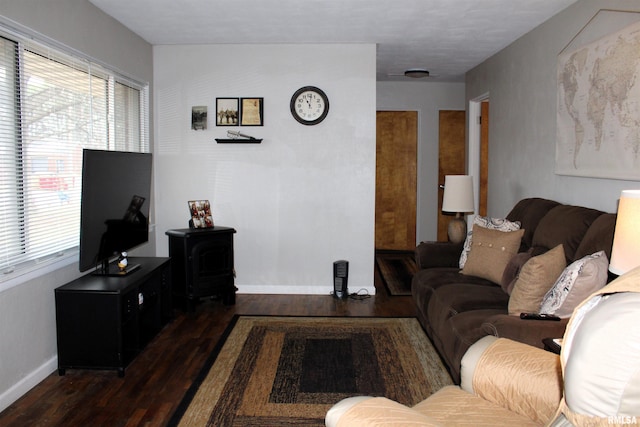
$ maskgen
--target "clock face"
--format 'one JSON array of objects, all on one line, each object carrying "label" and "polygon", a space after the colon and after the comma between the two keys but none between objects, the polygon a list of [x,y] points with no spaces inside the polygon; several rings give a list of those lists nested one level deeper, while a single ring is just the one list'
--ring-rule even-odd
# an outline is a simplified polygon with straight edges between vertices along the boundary
[{"label": "clock face", "polygon": [[320,123],[327,116],[329,108],[329,103],[328,98],[322,90],[316,87],[308,86],[296,91],[292,97],[290,107],[293,117],[299,122],[306,125],[314,125]]}]

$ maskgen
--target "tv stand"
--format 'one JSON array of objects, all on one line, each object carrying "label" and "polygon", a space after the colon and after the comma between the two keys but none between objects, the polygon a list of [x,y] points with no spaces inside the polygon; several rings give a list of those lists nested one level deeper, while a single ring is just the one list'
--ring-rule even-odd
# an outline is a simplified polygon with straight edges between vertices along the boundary
[{"label": "tv stand", "polygon": [[130,258],[131,262],[140,266],[136,273],[120,277],[87,275],[55,289],[56,317],[58,353],[58,373],[63,376],[67,369],[115,369],[122,378],[128,364],[135,358],[173,316],[171,296],[171,270],[169,258]]},{"label": "tv stand", "polygon": [[107,263],[100,268],[99,268],[91,274],[95,276],[110,277],[124,277],[135,272],[141,267],[140,264],[128,264],[126,270],[122,270],[118,267],[117,262]]}]

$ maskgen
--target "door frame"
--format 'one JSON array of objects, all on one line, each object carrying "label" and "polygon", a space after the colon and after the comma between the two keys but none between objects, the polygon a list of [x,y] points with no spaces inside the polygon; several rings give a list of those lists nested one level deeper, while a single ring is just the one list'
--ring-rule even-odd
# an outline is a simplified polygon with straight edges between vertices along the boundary
[{"label": "door frame", "polygon": [[[469,101],[468,130],[469,137],[468,156],[468,174],[475,177],[473,184],[474,200],[474,208],[475,212],[479,212],[480,188],[480,180],[477,178],[480,177],[481,147],[481,131],[480,127],[481,107],[481,102],[489,100],[489,93],[487,92]],[[467,215],[468,229],[471,229],[475,215]]]}]

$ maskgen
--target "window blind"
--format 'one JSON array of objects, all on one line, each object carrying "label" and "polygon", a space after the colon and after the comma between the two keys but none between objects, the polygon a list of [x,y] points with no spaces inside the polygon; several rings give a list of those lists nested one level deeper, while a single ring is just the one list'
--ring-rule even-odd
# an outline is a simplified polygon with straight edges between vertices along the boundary
[{"label": "window blind", "polygon": [[80,224],[82,153],[83,148],[129,151],[149,151],[146,133],[147,111],[145,87],[137,87],[105,69],[84,59],[26,40],[0,39],[0,166],[2,174],[0,178],[0,271],[9,272],[56,256],[78,246]]}]

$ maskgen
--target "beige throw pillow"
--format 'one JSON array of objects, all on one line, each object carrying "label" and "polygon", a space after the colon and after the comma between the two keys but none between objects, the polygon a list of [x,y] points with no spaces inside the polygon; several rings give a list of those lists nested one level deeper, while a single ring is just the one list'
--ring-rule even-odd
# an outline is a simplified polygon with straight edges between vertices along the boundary
[{"label": "beige throw pillow", "polygon": [[[485,217],[481,216],[476,216],[474,219],[473,224],[488,229],[503,231],[515,231],[520,229],[521,225],[519,221],[513,222],[506,219],[500,218]],[[465,241],[463,245],[463,249],[459,261],[459,267],[463,269],[470,251],[473,237],[473,228],[468,231]]]},{"label": "beige throw pillow", "polygon": [[566,260],[563,245],[561,244],[541,255],[533,257],[524,264],[515,283],[509,300],[508,309],[509,314],[519,316],[522,312],[531,313],[538,313],[542,301],[545,295],[554,284],[566,267]]},{"label": "beige throw pillow", "polygon": [[472,275],[487,279],[499,284],[506,266],[510,260],[517,252],[519,248],[524,229],[509,232],[493,230],[484,228],[474,223],[473,228],[473,238],[470,251],[463,269],[462,273],[466,275]]}]

